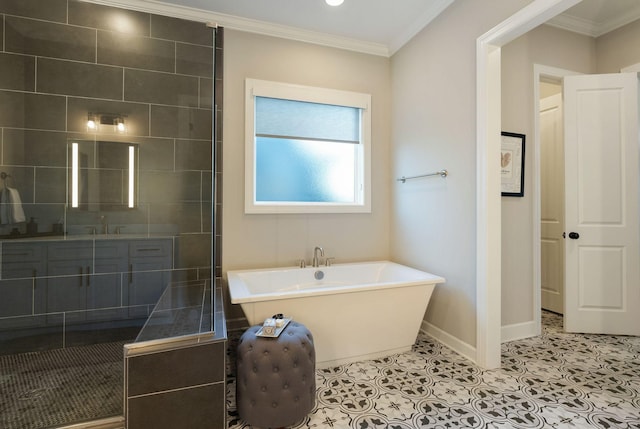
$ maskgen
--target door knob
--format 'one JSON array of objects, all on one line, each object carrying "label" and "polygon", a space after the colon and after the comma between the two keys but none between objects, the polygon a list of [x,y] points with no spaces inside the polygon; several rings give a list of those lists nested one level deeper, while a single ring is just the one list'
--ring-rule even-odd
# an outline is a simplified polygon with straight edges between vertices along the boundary
[{"label": "door knob", "polygon": [[572,239],[578,239],[580,237],[579,233],[575,232],[570,232],[569,234],[569,238]]}]

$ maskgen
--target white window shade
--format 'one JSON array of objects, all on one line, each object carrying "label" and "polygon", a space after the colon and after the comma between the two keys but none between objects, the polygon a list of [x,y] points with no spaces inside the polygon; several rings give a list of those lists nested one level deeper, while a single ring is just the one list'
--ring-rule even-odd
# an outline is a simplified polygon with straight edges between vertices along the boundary
[{"label": "white window shade", "polygon": [[360,143],[360,109],[358,108],[307,102],[263,97],[255,97],[256,137],[275,137],[296,139],[323,140],[338,142]]}]

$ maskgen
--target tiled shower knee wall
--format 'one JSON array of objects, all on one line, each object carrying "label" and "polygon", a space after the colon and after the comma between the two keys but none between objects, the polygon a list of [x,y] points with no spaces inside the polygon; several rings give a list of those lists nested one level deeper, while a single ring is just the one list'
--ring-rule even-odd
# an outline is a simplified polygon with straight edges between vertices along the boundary
[{"label": "tiled shower knee wall", "polygon": [[[176,247],[180,252],[174,256],[174,268],[181,271],[180,278],[211,277],[212,204],[211,169],[213,98],[213,29],[201,23],[72,0],[0,0],[0,169],[8,172],[19,185],[25,211],[35,214],[39,223],[49,225],[59,221],[65,210],[68,139],[135,141],[140,146],[140,210],[125,216],[139,216],[140,220],[123,223],[177,224],[180,231]],[[108,112],[126,115],[127,135],[106,131],[99,136],[87,133],[86,125],[88,112]],[[74,216],[96,216],[76,212]]]},{"label": "tiled shower knee wall", "polygon": [[193,429],[224,428],[226,423],[225,394],[226,396],[225,367],[211,362],[224,362],[226,351],[226,341],[217,341],[189,347],[140,355],[126,359],[128,378],[128,385],[126,403],[126,428],[131,429],[165,429],[186,428]]}]

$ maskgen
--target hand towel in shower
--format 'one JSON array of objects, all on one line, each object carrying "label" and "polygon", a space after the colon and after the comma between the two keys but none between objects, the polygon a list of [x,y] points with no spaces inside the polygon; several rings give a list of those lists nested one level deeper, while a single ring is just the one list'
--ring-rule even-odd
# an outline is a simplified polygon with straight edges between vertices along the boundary
[{"label": "hand towel in shower", "polygon": [[26,221],[26,219],[22,205],[21,198],[17,189],[13,188],[5,187],[0,194],[0,224],[13,224]]}]

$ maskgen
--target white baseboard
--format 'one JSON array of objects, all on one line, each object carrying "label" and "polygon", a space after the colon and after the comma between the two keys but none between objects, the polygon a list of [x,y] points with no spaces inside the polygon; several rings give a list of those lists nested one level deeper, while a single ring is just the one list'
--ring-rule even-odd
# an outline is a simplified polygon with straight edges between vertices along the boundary
[{"label": "white baseboard", "polygon": [[423,320],[421,327],[421,331],[435,339],[437,341],[475,363],[476,363],[476,348],[473,346],[457,338],[435,326]]},{"label": "white baseboard", "polygon": [[536,336],[540,334],[538,327],[538,324],[534,321],[529,321],[527,322],[519,323],[510,325],[502,326],[501,331],[501,343],[517,340]]}]

